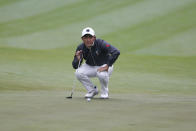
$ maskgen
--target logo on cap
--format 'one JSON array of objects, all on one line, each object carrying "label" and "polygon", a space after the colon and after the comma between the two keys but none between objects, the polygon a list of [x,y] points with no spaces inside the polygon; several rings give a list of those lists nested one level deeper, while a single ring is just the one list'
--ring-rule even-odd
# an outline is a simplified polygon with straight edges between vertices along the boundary
[{"label": "logo on cap", "polygon": [[93,36],[95,36],[95,33],[93,29],[89,27],[87,27],[83,29],[82,32],[82,36],[81,34],[82,37],[87,34],[89,34]]}]

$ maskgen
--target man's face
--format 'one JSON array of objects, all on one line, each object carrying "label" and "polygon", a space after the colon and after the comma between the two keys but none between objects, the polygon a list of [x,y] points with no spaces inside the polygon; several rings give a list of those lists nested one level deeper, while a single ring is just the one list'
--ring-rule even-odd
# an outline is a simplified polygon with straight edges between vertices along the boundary
[{"label": "man's face", "polygon": [[82,38],[83,41],[86,47],[92,47],[93,43],[95,40],[96,39],[95,36],[94,36],[87,34],[88,35],[84,35]]}]

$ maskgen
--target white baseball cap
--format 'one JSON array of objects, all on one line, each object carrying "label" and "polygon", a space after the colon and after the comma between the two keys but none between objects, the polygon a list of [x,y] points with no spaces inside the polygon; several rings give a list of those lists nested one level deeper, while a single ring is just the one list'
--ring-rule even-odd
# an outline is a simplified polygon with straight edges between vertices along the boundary
[{"label": "white baseball cap", "polygon": [[80,37],[82,37],[87,34],[89,34],[93,36],[95,36],[95,34],[94,30],[90,27],[87,27],[83,29],[82,32],[82,36]]}]

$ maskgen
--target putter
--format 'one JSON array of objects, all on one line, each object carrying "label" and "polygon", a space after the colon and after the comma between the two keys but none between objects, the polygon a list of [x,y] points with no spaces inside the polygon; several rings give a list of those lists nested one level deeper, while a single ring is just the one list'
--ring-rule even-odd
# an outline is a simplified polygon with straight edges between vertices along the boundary
[{"label": "putter", "polygon": [[[73,83],[72,92],[71,90],[71,95],[65,98],[69,99],[73,99],[72,98],[74,91],[74,90],[76,86],[76,78],[75,76]],[[78,64],[78,68],[77,69],[79,68],[82,58],[82,54]]]}]

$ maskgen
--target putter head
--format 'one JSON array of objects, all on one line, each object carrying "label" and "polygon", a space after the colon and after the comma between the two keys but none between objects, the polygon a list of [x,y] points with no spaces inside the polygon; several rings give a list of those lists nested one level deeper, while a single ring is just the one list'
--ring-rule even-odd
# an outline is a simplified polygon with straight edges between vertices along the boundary
[{"label": "putter head", "polygon": [[72,99],[73,91],[72,91],[70,96],[66,97],[68,99]]},{"label": "putter head", "polygon": [[72,96],[67,96],[69,97],[65,97],[68,99],[72,99]]}]

